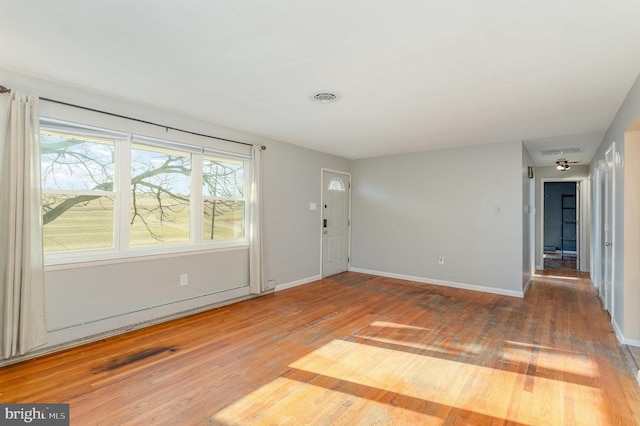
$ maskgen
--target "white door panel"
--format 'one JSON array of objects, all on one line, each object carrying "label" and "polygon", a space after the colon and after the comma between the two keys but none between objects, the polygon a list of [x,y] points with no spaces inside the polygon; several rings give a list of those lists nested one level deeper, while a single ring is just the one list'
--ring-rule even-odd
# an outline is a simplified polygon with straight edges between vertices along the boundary
[{"label": "white door panel", "polygon": [[323,199],[322,212],[323,216],[322,239],[322,276],[333,275],[348,270],[349,236],[349,175],[327,171],[323,171]]},{"label": "white door panel", "polygon": [[595,224],[595,232],[593,236],[593,243],[594,253],[592,261],[593,269],[592,276],[600,298],[604,306],[602,282],[602,265],[601,261],[602,257],[602,229],[603,225],[602,210],[602,182],[601,163],[598,163],[594,170],[594,183],[593,187],[594,191],[594,199],[593,220]]},{"label": "white door panel", "polygon": [[603,299],[605,309],[613,316],[613,297],[614,275],[613,267],[615,250],[614,249],[614,223],[615,206],[614,202],[615,180],[615,165],[614,161],[615,145],[614,145],[605,153],[604,178],[604,220],[603,227],[604,243],[603,251],[604,255],[603,270]]}]

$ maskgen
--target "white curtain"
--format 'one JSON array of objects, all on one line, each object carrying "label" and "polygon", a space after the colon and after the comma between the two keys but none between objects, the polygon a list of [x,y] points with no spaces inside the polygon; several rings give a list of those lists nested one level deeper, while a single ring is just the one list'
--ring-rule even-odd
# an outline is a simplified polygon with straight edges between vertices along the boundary
[{"label": "white curtain", "polygon": [[258,145],[252,146],[252,163],[250,204],[249,227],[249,240],[250,246],[249,250],[250,272],[250,290],[252,294],[258,294],[263,293],[266,289],[266,280],[267,274],[265,261],[266,257],[265,247],[263,235],[264,231],[262,223],[262,215],[263,211],[262,198],[262,148]]},{"label": "white curtain", "polygon": [[40,163],[38,97],[11,91],[7,101],[4,133],[0,133],[2,144],[0,155],[0,274],[0,357],[5,359],[24,354],[31,349],[46,343],[42,233]]}]

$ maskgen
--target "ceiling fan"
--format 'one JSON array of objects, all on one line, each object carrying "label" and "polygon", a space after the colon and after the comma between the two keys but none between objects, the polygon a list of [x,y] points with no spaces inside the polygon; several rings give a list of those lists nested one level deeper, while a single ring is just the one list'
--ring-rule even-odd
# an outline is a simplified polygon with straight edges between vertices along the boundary
[{"label": "ceiling fan", "polygon": [[576,164],[580,162],[581,161],[569,161],[563,158],[556,160],[556,166],[557,170],[561,171],[565,171],[570,169],[570,164]]}]

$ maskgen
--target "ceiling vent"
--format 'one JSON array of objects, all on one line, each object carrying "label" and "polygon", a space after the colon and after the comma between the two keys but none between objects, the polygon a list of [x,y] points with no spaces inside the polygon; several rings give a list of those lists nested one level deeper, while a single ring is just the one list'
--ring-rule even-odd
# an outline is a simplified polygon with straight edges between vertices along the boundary
[{"label": "ceiling vent", "polygon": [[336,94],[324,91],[323,91],[312,94],[310,97],[313,101],[320,103],[325,104],[336,102],[339,98]]},{"label": "ceiling vent", "polygon": [[574,154],[583,152],[584,148],[585,147],[576,147],[572,148],[563,148],[547,150],[542,150],[540,151],[543,156],[553,156],[569,154]]}]

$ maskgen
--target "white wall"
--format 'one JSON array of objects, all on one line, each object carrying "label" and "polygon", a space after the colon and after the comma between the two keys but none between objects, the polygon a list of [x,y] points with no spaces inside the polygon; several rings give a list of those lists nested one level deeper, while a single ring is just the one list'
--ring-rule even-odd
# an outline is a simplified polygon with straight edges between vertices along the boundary
[{"label": "white wall", "polygon": [[583,248],[581,255],[581,271],[588,271],[591,257],[590,242],[591,208],[590,210],[591,190],[589,171],[589,166],[585,165],[573,165],[569,170],[563,171],[558,171],[555,166],[551,166],[537,167],[535,176],[536,182],[535,200],[536,212],[535,259],[537,269],[543,269],[543,250],[544,236],[543,232],[544,220],[543,198],[544,194],[544,182],[563,181],[580,181],[582,184],[582,191],[580,211],[582,219],[582,238],[581,245]]},{"label": "white wall", "polygon": [[[185,311],[197,309],[249,296],[248,247],[241,247],[230,250],[217,250],[198,253],[129,259],[122,261],[47,267],[45,273],[47,327],[49,331],[48,347],[118,329],[125,329],[147,321],[153,321]],[[350,171],[348,160],[226,128],[100,94],[83,91],[9,72],[0,70],[0,83],[12,89],[196,132],[268,146],[263,156],[264,221],[265,225],[268,278],[276,285],[285,287],[311,281],[320,277],[320,210],[309,211],[309,202],[320,202],[321,167]],[[119,130],[133,130],[140,134],[167,138],[165,129],[42,101],[41,115],[109,128],[117,125]],[[238,151],[249,150],[246,146],[207,139],[203,143],[213,147]],[[170,131],[170,138],[198,139],[198,143],[205,139]],[[180,288],[178,276],[183,273],[189,273],[189,285]]]},{"label": "white wall", "polygon": [[[640,346],[640,300],[626,296],[638,293],[636,290],[640,283],[635,282],[629,283],[624,282],[624,202],[625,193],[624,182],[624,169],[625,165],[624,154],[624,135],[634,121],[640,114],[640,76],[633,85],[606,133],[591,163],[591,175],[595,174],[594,169],[599,161],[604,161],[607,149],[615,142],[616,151],[620,154],[620,164],[616,165],[615,176],[615,197],[616,201],[615,214],[615,232],[613,240],[615,251],[613,294],[614,303],[612,321],[618,337],[622,342]],[[604,266],[603,259],[600,259],[601,266]],[[637,262],[638,258],[632,261]]]},{"label": "white wall", "polygon": [[[352,161],[353,187],[351,269],[436,283],[512,295],[521,297],[523,287],[522,144],[518,142],[512,142]],[[445,264],[438,264],[438,258],[445,255]]]},{"label": "white wall", "polygon": [[[100,94],[82,91],[0,70],[0,81],[6,86],[26,92],[207,134],[264,145],[264,187],[268,277],[279,288],[305,283],[321,277],[321,209],[310,210],[309,203],[320,204],[322,167],[352,173],[353,178],[351,269],[521,297],[530,278],[531,264],[531,237],[528,226],[531,216],[524,207],[531,204],[532,183],[525,174],[532,161],[520,141],[352,161],[233,130]],[[51,345],[159,318],[248,295],[248,249],[240,248],[234,250],[134,260],[116,263],[48,268],[46,274],[46,306]],[[57,106],[43,102],[43,114],[58,118],[98,125],[105,117],[73,108]],[[178,275],[189,273],[191,283],[186,287],[178,287]],[[438,256],[446,257],[443,265],[438,264]],[[165,132],[156,128],[150,132]]]},{"label": "white wall", "polygon": [[[263,157],[265,161],[264,176],[265,183],[264,194],[266,205],[265,219],[266,223],[266,240],[268,244],[267,256],[270,276],[280,288],[321,278],[321,210],[320,206],[322,185],[321,178],[322,167],[336,170],[350,172],[350,161],[329,155],[283,143],[271,142]],[[317,210],[310,210],[310,203],[316,203]]]}]

